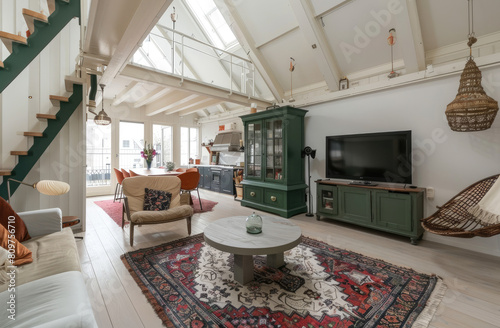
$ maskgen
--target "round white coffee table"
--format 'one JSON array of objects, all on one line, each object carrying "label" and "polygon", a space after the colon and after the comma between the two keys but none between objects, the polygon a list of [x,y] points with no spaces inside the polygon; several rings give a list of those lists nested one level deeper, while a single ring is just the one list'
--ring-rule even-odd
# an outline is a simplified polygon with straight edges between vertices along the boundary
[{"label": "round white coffee table", "polygon": [[251,234],[246,232],[246,216],[236,216],[220,219],[209,224],[204,231],[204,239],[208,245],[225,252],[234,253],[234,279],[238,282],[244,285],[254,279],[253,274],[254,265],[253,260],[253,255],[267,255],[267,265],[274,268],[278,268],[284,265],[284,251],[288,250],[298,245],[301,241],[301,229],[286,219],[267,216],[262,216],[263,220],[263,226],[262,233],[256,234]]}]

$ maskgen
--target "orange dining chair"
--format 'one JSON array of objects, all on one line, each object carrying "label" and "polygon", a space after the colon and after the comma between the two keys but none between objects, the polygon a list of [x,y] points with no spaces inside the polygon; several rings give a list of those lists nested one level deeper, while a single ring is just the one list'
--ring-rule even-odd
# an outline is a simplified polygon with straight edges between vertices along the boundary
[{"label": "orange dining chair", "polygon": [[130,176],[131,177],[140,176],[142,175],[138,174],[131,170],[129,170]]},{"label": "orange dining chair", "polygon": [[[200,177],[200,173],[198,172],[186,172],[179,175],[178,176],[178,177],[181,181],[181,192],[188,192],[191,197],[191,191],[192,191],[196,190],[198,194],[198,198],[200,206],[200,209],[202,209],[201,199],[199,195],[198,185]],[[190,204],[192,204],[192,199],[190,196]]]},{"label": "orange dining chair", "polygon": [[196,168],[189,168],[185,171],[188,172],[199,172],[198,169],[199,168],[194,167]]},{"label": "orange dining chair", "polygon": [[[119,170],[115,168],[114,169],[117,180],[117,183],[115,189],[114,199],[113,201],[114,203],[117,199],[121,199],[122,197],[122,190],[121,185],[124,178],[124,177],[123,173]],[[120,195],[120,197],[117,196]]]},{"label": "orange dining chair", "polygon": [[174,171],[179,172],[186,172],[186,169],[184,168],[178,168]]},{"label": "orange dining chair", "polygon": [[126,178],[130,177],[130,173],[124,169],[122,168],[121,170],[124,176],[124,178]]}]

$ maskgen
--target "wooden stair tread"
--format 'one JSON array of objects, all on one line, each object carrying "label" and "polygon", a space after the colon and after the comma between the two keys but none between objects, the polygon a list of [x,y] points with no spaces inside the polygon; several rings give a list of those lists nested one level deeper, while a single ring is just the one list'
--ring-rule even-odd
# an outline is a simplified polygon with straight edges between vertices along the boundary
[{"label": "wooden stair tread", "polygon": [[60,102],[69,102],[69,97],[60,96],[54,95],[50,95],[49,98],[53,105],[53,106],[58,107],[60,106]]},{"label": "wooden stair tread", "polygon": [[[55,10],[55,0],[47,0],[48,8],[51,15]],[[61,0],[68,3],[69,3],[69,0]]]},{"label": "wooden stair tread", "polygon": [[22,156],[26,156],[28,155],[28,151],[11,151],[10,154],[13,155]]},{"label": "wooden stair tread", "polygon": [[37,115],[36,113],[36,118],[41,119],[46,119],[55,120],[57,119],[56,115],[48,114],[44,114],[38,113]]},{"label": "wooden stair tread", "polygon": [[12,53],[12,42],[15,42],[27,45],[27,39],[24,37],[9,33],[2,31],[0,31],[0,38],[10,53]]},{"label": "wooden stair tread", "polygon": [[37,20],[46,23],[48,23],[48,17],[40,13],[27,9],[23,9],[22,12],[24,18],[28,26],[30,33],[34,33],[34,20]]},{"label": "wooden stair tread", "polygon": [[24,132],[24,136],[40,137],[43,137],[44,136],[42,132]]},{"label": "wooden stair tread", "polygon": [[0,176],[8,176],[12,175],[12,171],[10,170],[4,170],[0,169]]},{"label": "wooden stair tread", "polygon": [[0,63],[0,68],[4,68],[4,64],[1,60]]},{"label": "wooden stair tread", "polygon": [[65,76],[65,90],[68,92],[73,92],[73,85],[76,84],[82,85],[85,81],[83,78],[79,78],[74,76]]}]

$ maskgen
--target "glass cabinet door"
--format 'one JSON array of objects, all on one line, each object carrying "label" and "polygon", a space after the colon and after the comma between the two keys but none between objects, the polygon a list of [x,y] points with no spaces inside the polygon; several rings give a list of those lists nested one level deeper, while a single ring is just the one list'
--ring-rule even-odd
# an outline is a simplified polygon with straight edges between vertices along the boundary
[{"label": "glass cabinet door", "polygon": [[266,121],[266,177],[265,175],[266,180],[285,180],[284,174],[283,165],[284,164],[283,157],[283,143],[282,120],[274,120],[272,121]]},{"label": "glass cabinet door", "polygon": [[249,123],[247,127],[246,142],[246,147],[248,147],[247,156],[245,161],[246,167],[246,176],[260,178],[261,176],[262,152],[261,148],[262,144],[262,128],[261,124],[257,123]]}]

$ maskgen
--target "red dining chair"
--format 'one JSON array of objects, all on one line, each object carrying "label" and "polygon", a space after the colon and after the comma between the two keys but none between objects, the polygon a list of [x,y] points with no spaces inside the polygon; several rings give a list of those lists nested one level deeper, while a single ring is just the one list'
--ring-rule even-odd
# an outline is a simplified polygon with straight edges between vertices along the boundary
[{"label": "red dining chair", "polygon": [[186,172],[199,172],[198,169],[199,168],[190,168],[186,169]]},{"label": "red dining chair", "polygon": [[142,175],[138,174],[131,170],[129,170],[130,176],[131,177],[140,176]]},{"label": "red dining chair", "polygon": [[186,172],[179,175],[178,176],[178,177],[181,181],[181,192],[188,192],[190,196],[190,204],[192,204],[191,191],[192,191],[196,190],[198,194],[198,198],[200,206],[200,209],[202,209],[201,199],[199,195],[198,185],[200,177],[200,173],[198,172]]},{"label": "red dining chair", "polygon": [[186,172],[186,169],[184,168],[178,168],[174,171],[179,172]]},{"label": "red dining chair", "polygon": [[126,178],[130,177],[130,173],[124,169],[122,168],[121,170],[124,176],[124,178]]},{"label": "red dining chair", "polygon": [[[124,177],[123,173],[119,170],[115,168],[114,169],[117,180],[117,183],[115,189],[114,198],[113,202],[114,202],[118,199],[122,199],[122,192],[123,192],[121,187],[122,187],[121,185],[124,178]],[[117,196],[120,195],[120,197]]]}]

